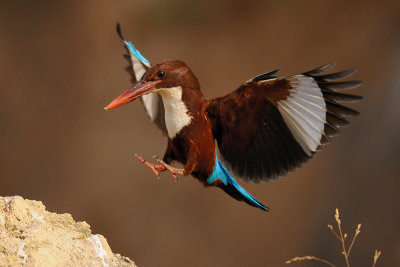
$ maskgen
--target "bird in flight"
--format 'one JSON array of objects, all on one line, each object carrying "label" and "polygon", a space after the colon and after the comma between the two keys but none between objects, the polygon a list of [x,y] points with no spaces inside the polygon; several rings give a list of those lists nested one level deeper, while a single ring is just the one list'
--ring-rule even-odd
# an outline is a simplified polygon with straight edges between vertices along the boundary
[{"label": "bird in flight", "polygon": [[[150,163],[138,155],[135,156],[158,176],[160,171],[167,171],[176,179],[178,175],[191,175],[207,187],[211,186],[218,187],[234,198],[266,211],[270,209],[257,200],[239,185],[234,176],[257,183],[281,177],[299,167],[309,159],[335,136],[339,133],[339,127],[350,124],[345,117],[358,115],[358,112],[339,103],[359,101],[362,97],[352,94],[344,93],[340,91],[360,86],[361,81],[336,81],[353,75],[357,70],[348,70],[326,74],[336,63],[331,63],[309,71],[294,75],[280,77],[276,76],[278,69],[258,75],[245,82],[234,91],[224,96],[213,98],[205,98],[200,89],[199,81],[189,67],[181,60],[166,60],[153,65],[141,55],[131,42],[123,38],[119,24],[117,24],[117,32],[128,52],[124,55],[130,63],[126,69],[130,73],[132,85],[105,108],[107,110],[119,107],[140,97],[149,117],[168,138],[167,148],[163,158],[157,158],[157,163]],[[174,161],[183,164],[183,168],[177,168],[170,165]]]}]

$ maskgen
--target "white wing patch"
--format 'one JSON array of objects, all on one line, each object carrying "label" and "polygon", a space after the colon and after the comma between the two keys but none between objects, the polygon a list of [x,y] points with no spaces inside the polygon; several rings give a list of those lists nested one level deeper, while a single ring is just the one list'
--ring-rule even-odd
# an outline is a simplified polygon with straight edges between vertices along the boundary
[{"label": "white wing patch", "polygon": [[146,71],[146,70],[140,61],[132,54],[131,55],[132,64],[136,80],[136,81],[140,81],[140,80],[143,76]]},{"label": "white wing patch", "polygon": [[144,95],[143,94],[142,98],[144,106],[149,117],[152,122],[157,118],[159,111],[159,101],[161,100],[158,94],[156,93],[152,93]]},{"label": "white wing patch", "polygon": [[285,122],[294,136],[296,140],[307,154],[310,155],[315,152],[320,143],[321,138],[324,132],[324,126],[326,122],[326,105],[322,93],[315,80],[311,77],[299,74],[291,77],[286,77],[293,89],[290,90],[290,95],[284,100],[278,101],[278,108]]},{"label": "white wing patch", "polygon": [[[141,97],[143,101],[144,106],[149,117],[152,122],[157,118],[159,111],[158,106],[159,108],[159,101],[161,100],[159,96],[155,93],[151,93]],[[129,48],[129,46],[125,40],[125,44],[128,48],[130,55],[131,60],[132,62],[132,66],[136,80],[136,81],[140,81],[146,71],[146,68],[142,65],[144,65],[149,68],[150,66],[151,65],[143,61],[141,61],[133,54]]]}]

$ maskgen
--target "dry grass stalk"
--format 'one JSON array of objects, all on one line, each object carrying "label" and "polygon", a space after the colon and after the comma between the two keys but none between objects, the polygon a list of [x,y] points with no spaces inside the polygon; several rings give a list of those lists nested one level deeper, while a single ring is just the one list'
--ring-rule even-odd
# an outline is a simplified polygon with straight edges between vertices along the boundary
[{"label": "dry grass stalk", "polygon": [[381,254],[381,251],[375,250],[374,261],[372,267],[375,267],[376,263],[379,258]]},{"label": "dry grass stalk", "polygon": [[[332,225],[328,224],[327,226],[336,237],[340,241],[342,249],[341,254],[344,255],[345,260],[346,264],[346,267],[350,267],[349,258],[351,250],[358,235],[360,234],[361,224],[358,224],[354,235],[350,245],[346,249],[346,242],[347,234],[342,232],[339,210],[336,208],[334,217],[336,221],[338,230],[337,232]],[[315,257],[316,256],[305,256],[303,257],[295,257],[285,262],[286,264],[290,264],[290,263],[308,260],[313,260],[321,262],[333,267],[337,266],[327,260]],[[372,267],[375,267],[376,263],[381,255],[381,251],[375,250],[374,261]]]},{"label": "dry grass stalk", "polygon": [[318,258],[314,256],[304,256],[302,257],[295,257],[290,260],[286,261],[285,264],[289,264],[293,262],[308,260],[313,260],[325,263],[333,267],[337,267],[335,265],[328,261],[323,259]]}]

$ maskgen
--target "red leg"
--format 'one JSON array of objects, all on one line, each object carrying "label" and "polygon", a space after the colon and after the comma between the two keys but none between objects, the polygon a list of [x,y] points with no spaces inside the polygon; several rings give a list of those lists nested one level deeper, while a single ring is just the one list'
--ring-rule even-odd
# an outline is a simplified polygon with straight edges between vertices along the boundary
[{"label": "red leg", "polygon": [[184,175],[184,169],[181,169],[173,167],[166,163],[162,160],[160,158],[156,158],[158,163],[160,163],[161,166],[170,172],[172,176],[175,180],[176,182],[177,178],[177,175]]},{"label": "red leg", "polygon": [[135,155],[139,161],[143,163],[146,166],[151,169],[154,174],[158,177],[159,177],[159,171],[164,171],[167,169],[162,165],[158,165],[147,162],[147,161],[137,154],[135,154]]}]

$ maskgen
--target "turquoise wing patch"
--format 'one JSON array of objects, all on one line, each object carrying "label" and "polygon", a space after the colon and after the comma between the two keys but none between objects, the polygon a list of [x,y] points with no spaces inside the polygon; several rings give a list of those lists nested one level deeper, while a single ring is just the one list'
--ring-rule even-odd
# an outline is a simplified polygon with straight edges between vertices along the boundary
[{"label": "turquoise wing patch", "polygon": [[150,65],[150,63],[146,58],[142,56],[140,52],[135,48],[131,41],[127,41],[125,40],[124,42],[128,48],[131,54],[132,54],[142,62],[147,64]]}]

